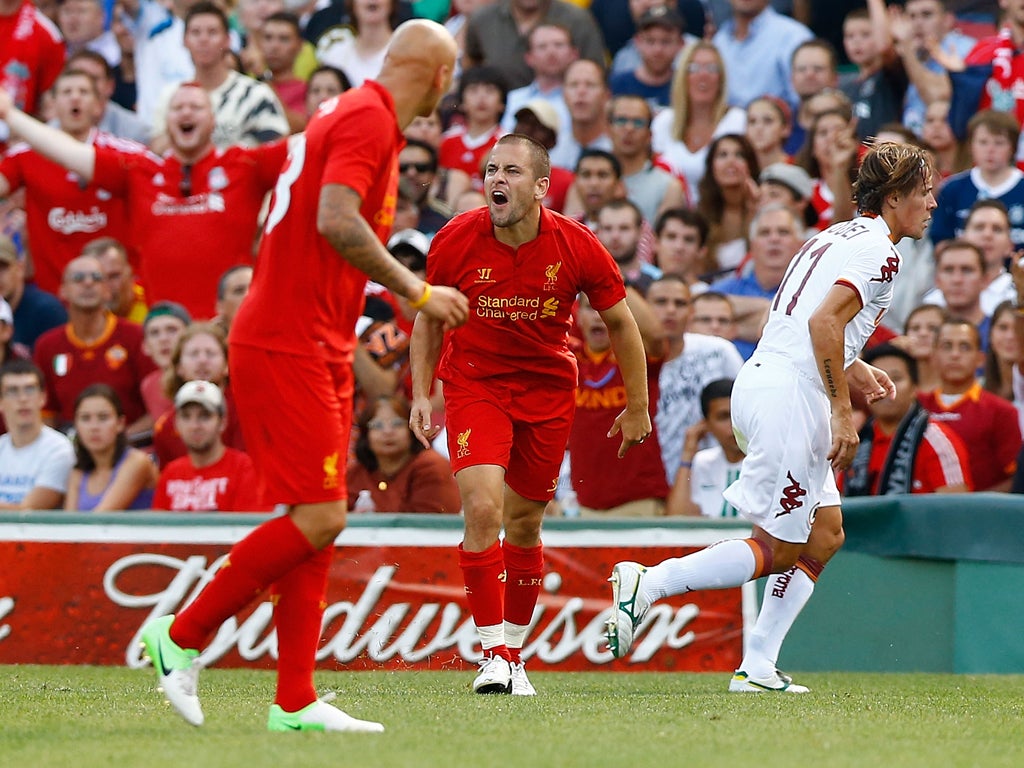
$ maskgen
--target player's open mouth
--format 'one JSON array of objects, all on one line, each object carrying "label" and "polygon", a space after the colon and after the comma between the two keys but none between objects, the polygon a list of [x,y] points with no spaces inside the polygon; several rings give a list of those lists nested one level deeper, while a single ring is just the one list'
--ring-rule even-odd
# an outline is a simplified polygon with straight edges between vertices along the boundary
[{"label": "player's open mouth", "polygon": [[189,123],[180,123],[179,126],[179,130],[183,135],[188,136],[192,134],[196,127],[195,124]]},{"label": "player's open mouth", "polygon": [[491,193],[491,200],[493,204],[498,205],[502,205],[507,204],[509,200],[507,196],[503,191],[496,190]]}]

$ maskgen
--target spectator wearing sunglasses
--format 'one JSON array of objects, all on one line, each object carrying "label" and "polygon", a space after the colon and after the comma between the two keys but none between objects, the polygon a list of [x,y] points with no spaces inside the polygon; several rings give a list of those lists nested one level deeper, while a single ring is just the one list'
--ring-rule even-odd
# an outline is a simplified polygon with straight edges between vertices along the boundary
[{"label": "spectator wearing sunglasses", "polygon": [[46,398],[43,413],[46,424],[65,431],[73,424],[76,397],[87,385],[104,382],[115,391],[123,406],[129,439],[152,429],[152,419],[147,413],[140,392],[141,381],[155,366],[142,349],[143,333],[141,326],[116,316],[108,308],[110,290],[100,262],[95,256],[80,256],[69,263],[63,273],[60,295],[68,310],[68,322],[43,334],[35,345],[34,360],[45,376]]},{"label": "spectator wearing sunglasses", "polygon": [[419,212],[418,223],[415,228],[429,236],[435,234],[451,218],[452,213],[446,204],[435,197],[434,188],[438,178],[438,160],[437,151],[428,143],[415,139],[408,139],[406,145],[399,154],[399,168],[402,178],[406,180],[409,193]]}]

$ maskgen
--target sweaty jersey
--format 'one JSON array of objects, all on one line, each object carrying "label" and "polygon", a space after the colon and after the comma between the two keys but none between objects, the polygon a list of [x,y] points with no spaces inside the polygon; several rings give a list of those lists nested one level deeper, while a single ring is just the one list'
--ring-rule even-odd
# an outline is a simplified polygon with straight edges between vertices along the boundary
[{"label": "sweaty jersey", "polygon": [[373,80],[322,104],[304,132],[290,138],[288,160],[275,188],[250,291],[232,326],[231,342],[304,356],[312,355],[338,362],[351,361],[356,342],[355,327],[363,309],[366,275],[350,263],[317,231],[317,213],[321,188],[328,184],[342,185],[358,193],[362,201],[360,213],[382,242],[387,240],[394,218],[398,180],[397,154],[405,140],[398,128],[392,95]]},{"label": "sweaty jersey", "polygon": [[453,218],[433,239],[427,261],[429,282],[453,286],[468,297],[470,312],[466,324],[446,334],[439,366],[440,379],[466,385],[466,380],[500,376],[530,377],[549,386],[574,389],[577,383],[577,364],[568,344],[572,308],[580,291],[585,292],[595,310],[605,311],[626,297],[620,269],[587,226],[542,207],[538,236],[515,249],[496,240],[488,209],[484,206]]},{"label": "sweaty jersey", "polygon": [[857,294],[861,308],[844,329],[844,370],[854,362],[891,303],[893,294],[892,282],[901,268],[901,256],[890,240],[888,226],[881,217],[858,216],[852,220],[835,224],[810,239],[793,258],[773,301],[766,326],[752,360],[762,355],[785,356],[800,372],[821,383],[810,336],[807,331],[809,320],[834,285],[845,285]]}]

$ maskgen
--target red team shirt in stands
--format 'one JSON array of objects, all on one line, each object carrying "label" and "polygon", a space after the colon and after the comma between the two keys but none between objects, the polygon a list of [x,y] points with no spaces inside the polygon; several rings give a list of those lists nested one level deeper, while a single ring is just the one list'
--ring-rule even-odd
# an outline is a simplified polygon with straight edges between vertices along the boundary
[{"label": "red team shirt in stands", "polygon": [[34,360],[44,373],[47,391],[47,401],[44,409],[48,415],[55,415],[59,423],[72,423],[74,416],[74,403],[79,392],[90,384],[100,382],[107,384],[116,391],[122,403],[127,423],[130,424],[146,413],[140,390],[141,380],[155,368],[154,362],[142,351],[143,332],[141,326],[119,318],[110,313],[103,333],[93,344],[86,344],[76,338],[69,323],[45,332],[37,341],[34,348]]},{"label": "red team shirt in stands", "polygon": [[[568,445],[571,461],[572,484],[581,505],[594,509],[607,509],[641,499],[666,499],[669,491],[656,430],[650,438],[633,446],[622,459],[618,459],[619,441],[607,439],[607,434],[617,416],[626,407],[626,392],[621,370],[611,350],[599,353],[584,348],[577,353],[579,369],[579,382],[576,392],[576,410]],[[648,377],[649,403],[652,407],[658,403],[658,384],[661,362],[648,360]]]},{"label": "red team shirt in stands", "polygon": [[547,397],[551,387],[573,390],[577,383],[577,362],[568,344],[572,308],[579,291],[584,291],[597,311],[607,310],[626,297],[621,274],[613,259],[585,225],[541,207],[539,235],[516,249],[497,241],[486,206],[457,216],[434,237],[428,261],[428,282],[457,287],[469,300],[470,314],[468,323],[446,334],[439,366],[440,379],[469,387],[476,381],[495,376],[512,376],[520,380],[533,378],[545,389],[538,391],[538,397]]},{"label": "red team shirt in stands", "polygon": [[474,189],[482,192],[482,164],[496,142],[504,132],[499,124],[486,134],[470,144],[466,142],[467,135],[465,127],[460,125],[448,132],[442,140],[438,153],[438,163],[440,167],[461,170],[471,177]]},{"label": "red team shirt in stands", "polygon": [[[80,254],[84,246],[97,237],[110,236],[127,245],[129,238],[126,199],[95,183],[84,185],[78,176],[44,157],[24,144],[16,144],[0,161],[0,174],[6,178],[12,190],[24,187],[26,191],[26,222],[30,247],[32,252],[36,284],[47,292],[58,294],[65,265]],[[93,130],[86,141],[92,145],[130,154],[146,152],[142,145]],[[138,268],[137,259],[133,259],[133,267]]]},{"label": "red team shirt in stands", "polygon": [[[932,493],[945,486],[964,484],[971,490],[973,486],[969,473],[969,458],[962,440],[948,427],[930,419],[923,436],[913,466],[912,493]],[[869,479],[872,494],[878,494],[881,475],[895,433],[886,435],[875,425],[868,467]]]},{"label": "red team shirt in stands", "polygon": [[131,226],[130,241],[142,255],[140,275],[149,303],[170,300],[183,304],[194,319],[209,318],[215,315],[216,288],[219,277],[227,268],[251,261],[258,217],[265,195],[275,184],[287,154],[286,139],[252,148],[232,147],[225,150],[212,149],[191,167],[169,154],[161,157],[151,153],[132,154],[107,147],[97,147],[94,183],[126,198]]},{"label": "red team shirt in stands", "polygon": [[65,46],[56,25],[38,9],[31,0],[25,0],[17,11],[9,16],[0,16],[0,87],[11,95],[15,106],[29,114],[36,114],[41,94],[50,88],[63,68],[65,59]]},{"label": "red team shirt in stands", "polygon": [[[351,362],[356,341],[355,328],[363,309],[366,275],[341,256],[317,230],[316,220],[321,187],[335,183],[353,189],[362,199],[361,213],[382,243],[386,241],[394,218],[398,180],[398,151],[404,143],[394,112],[394,102],[389,92],[372,80],[322,104],[304,133],[293,136],[289,160],[278,182],[267,219],[252,285],[231,330],[231,343],[305,356],[317,356],[333,362]],[[382,177],[379,168],[391,169]]]},{"label": "red team shirt in stands", "polygon": [[226,447],[224,456],[214,464],[200,468],[195,467],[188,456],[174,460],[161,472],[153,500],[153,509],[187,512],[215,511],[236,512],[264,511],[270,508],[263,502],[259,489],[260,485],[250,457],[243,452]]},{"label": "red team shirt in stands", "polygon": [[977,382],[962,397],[950,406],[944,406],[938,392],[919,393],[918,399],[922,406],[931,413],[934,420],[947,426],[960,437],[967,450],[974,491],[985,491],[1011,477],[1016,469],[1016,460],[1022,441],[1016,408],[1009,402],[985,390]]}]

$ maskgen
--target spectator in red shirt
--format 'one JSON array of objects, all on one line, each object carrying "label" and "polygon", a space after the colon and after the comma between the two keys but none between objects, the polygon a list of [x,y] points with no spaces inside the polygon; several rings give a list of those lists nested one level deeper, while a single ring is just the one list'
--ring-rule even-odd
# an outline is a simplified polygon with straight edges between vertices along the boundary
[{"label": "spectator in red shirt", "polygon": [[459,492],[448,461],[434,449],[425,447],[416,439],[409,426],[409,405],[401,396],[380,397],[363,411],[358,423],[359,436],[355,448],[355,459],[347,468],[348,506],[354,509],[360,493],[369,491],[376,512],[437,513],[458,513],[461,508]]},{"label": "spectator in red shirt", "polygon": [[[572,490],[577,494],[581,517],[602,518],[629,517],[657,517],[665,514],[665,501],[669,492],[656,431],[652,429],[651,438],[634,447],[620,461],[617,456],[617,446],[605,437],[626,401],[625,381],[611,346],[611,337],[600,315],[583,293],[580,298],[576,319],[583,336],[583,346],[576,354],[579,375],[576,393],[576,409],[568,444],[571,467]],[[644,299],[630,287],[626,300],[641,332],[647,358],[647,378],[650,406],[658,401],[658,378],[664,353],[663,329]]]},{"label": "spectator in red shirt", "polygon": [[446,196],[450,204],[460,193],[470,188],[480,190],[483,186],[481,167],[491,148],[503,132],[500,121],[504,112],[507,90],[502,73],[493,67],[483,66],[471,68],[463,72],[459,88],[459,108],[465,122],[450,129],[440,145],[438,156],[439,165],[448,172]]},{"label": "spectator in red shirt", "polygon": [[896,387],[896,396],[866,404],[871,416],[860,432],[860,442],[851,467],[844,473],[842,489],[845,496],[920,493],[955,493],[971,491],[968,454],[963,442],[951,428],[930,416],[917,400],[917,362],[907,351],[883,343],[864,352],[864,361],[886,372]]},{"label": "spectator in red shirt", "polygon": [[263,503],[259,480],[251,460],[244,452],[225,446],[222,437],[225,426],[225,401],[221,390],[210,381],[194,380],[184,384],[175,396],[175,416],[176,428],[187,449],[187,455],[172,461],[161,471],[153,501],[153,509],[186,512],[248,512],[269,510],[270,506]]},{"label": "spectator in red shirt", "polygon": [[[110,236],[124,243],[129,230],[125,199],[111,195],[110,189],[90,179],[81,178],[26,144],[17,144],[0,161],[0,199],[22,188],[26,193],[26,223],[36,285],[48,292],[55,293],[60,289],[62,271],[71,260],[79,255],[89,242],[100,236]],[[108,147],[129,153],[141,153],[145,147],[95,130],[103,110],[97,83],[86,73],[70,69],[59,76],[54,87],[54,108],[59,126],[65,137],[82,143],[92,151],[99,147]]]},{"label": "spectator in red shirt", "polygon": [[143,323],[143,350],[155,364],[156,369],[145,376],[140,386],[141,393],[147,411],[155,422],[159,417],[173,408],[173,400],[163,391],[163,374],[171,365],[172,356],[180,337],[191,322],[191,318],[181,305],[171,302],[161,302],[154,305],[149,311]]},{"label": "spectator in red shirt", "polygon": [[[131,231],[127,242],[144,255],[140,273],[149,301],[177,300],[196,318],[213,317],[216,281],[223,271],[251,253],[257,219],[266,193],[274,186],[288,151],[283,140],[251,148],[235,147],[217,151],[212,142],[214,118],[209,95],[194,82],[180,85],[170,99],[166,123],[171,150],[162,156],[82,143],[17,111],[6,94],[0,94],[0,117],[42,155],[51,158],[83,179],[123,197],[128,203]],[[188,233],[188,247],[183,247],[182,233]]]},{"label": "spectator in red shirt", "polygon": [[153,362],[142,352],[142,330],[139,325],[117,317],[108,308],[109,290],[99,259],[92,256],[82,256],[70,262],[64,270],[61,297],[67,306],[69,321],[65,325],[46,332],[37,341],[34,351],[34,360],[46,377],[47,401],[44,411],[48,424],[65,430],[73,423],[75,401],[80,391],[91,383],[106,383],[114,389],[123,404],[129,437],[148,431],[152,426],[152,420],[146,412],[140,393],[141,380],[153,369]]},{"label": "spectator in red shirt", "polygon": [[299,20],[295,14],[283,10],[269,15],[259,28],[259,47],[265,59],[266,70],[262,77],[273,89],[283,107],[291,133],[302,131],[307,122],[306,107],[307,83],[294,75],[295,62],[301,52],[303,44]]},{"label": "spectator in red shirt", "polygon": [[466,320],[467,300],[451,288],[426,284],[398,263],[383,247],[393,222],[401,131],[417,115],[429,114],[450,85],[456,50],[455,42],[440,24],[414,19],[396,29],[379,76],[323,105],[305,131],[292,139],[288,162],[269,211],[252,286],[231,330],[231,376],[250,452],[267,489],[267,502],[281,504],[287,512],[260,525],[230,550],[230,568],[222,568],[192,603],[175,617],[160,617],[141,630],[151,656],[160,655],[159,682],[166,698],[187,722],[200,726],[205,719],[196,693],[198,670],[191,662],[219,625],[250,602],[254,594],[273,584],[278,658],[277,692],[267,720],[269,731],[311,730],[381,732],[383,725],[354,718],[318,699],[312,680],[335,539],[345,526],[347,504],[343,451],[350,433],[353,387],[352,362],[367,276],[396,293],[409,297],[422,312],[453,328]]},{"label": "spectator in red shirt", "polygon": [[1012,404],[983,389],[975,374],[985,358],[981,350],[981,339],[978,328],[965,319],[946,318],[939,329],[934,359],[941,378],[940,387],[933,391],[919,394],[921,405],[933,414],[934,419],[948,426],[960,437],[967,449],[974,489],[980,491],[1009,491],[1016,466],[1016,461],[1022,442],[1016,409]]},{"label": "spectator in red shirt", "polygon": [[[0,89],[10,94],[15,105],[29,114],[35,114],[38,109],[40,96],[52,86],[64,64],[66,52],[61,35],[55,24],[40,11],[31,0],[0,0]],[[0,148],[7,136],[0,134]]]},{"label": "spectator in red shirt", "polygon": [[[211,381],[221,389],[226,401],[224,441],[228,446],[241,450],[245,449],[237,414],[228,380],[227,343],[223,331],[213,323],[193,323],[181,332],[163,376],[163,393],[171,400],[184,383],[193,380]],[[186,447],[177,431],[174,408],[171,408],[156,419],[153,430],[153,447],[159,466],[164,467],[171,461],[185,455]]]},{"label": "spectator in red shirt", "polygon": [[[427,261],[428,279],[455,286],[469,297],[471,311],[466,325],[446,334],[443,323],[421,314],[415,324],[412,347],[413,404],[411,425],[424,444],[438,432],[431,422],[430,392],[438,359],[444,388],[449,452],[463,502],[466,531],[458,553],[469,604],[485,653],[473,689],[478,693],[535,694],[520,657],[539,593],[545,563],[539,534],[545,508],[553,496],[573,417],[577,371],[568,343],[570,315],[578,293],[584,291],[605,323],[625,385],[624,408],[611,425],[609,435],[622,434],[619,456],[651,434],[644,348],[638,329],[625,303],[625,290],[619,268],[589,228],[541,206],[548,189],[550,162],[546,149],[528,137],[512,134],[499,139],[485,166],[485,194],[488,206],[458,216],[435,236]],[[505,540],[498,539],[504,521]]]}]

